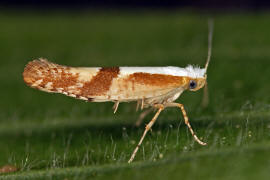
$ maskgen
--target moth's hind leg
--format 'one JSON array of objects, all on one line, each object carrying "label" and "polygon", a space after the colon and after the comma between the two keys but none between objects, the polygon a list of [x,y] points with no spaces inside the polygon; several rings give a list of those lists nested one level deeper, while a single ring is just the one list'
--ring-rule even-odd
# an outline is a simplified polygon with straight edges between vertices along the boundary
[{"label": "moth's hind leg", "polygon": [[150,122],[146,125],[145,130],[138,144],[132,154],[128,162],[129,163],[131,163],[135,157],[136,154],[138,150],[144,139],[144,138],[149,130],[150,130],[153,125],[161,112],[164,108],[164,105],[160,104],[155,105],[156,108],[158,108],[158,110],[155,115]]},{"label": "moth's hind leg", "polygon": [[196,141],[200,144],[203,145],[207,145],[207,143],[201,141],[194,132],[189,122],[189,120],[183,104],[175,103],[168,103],[164,106],[167,107],[177,107],[181,109],[184,119],[185,123],[188,127],[191,133],[195,140]]},{"label": "moth's hind leg", "polygon": [[139,127],[143,121],[143,120],[147,115],[153,111],[155,110],[152,108],[150,108],[146,110],[140,114],[138,119],[137,120],[135,124],[136,127]]}]

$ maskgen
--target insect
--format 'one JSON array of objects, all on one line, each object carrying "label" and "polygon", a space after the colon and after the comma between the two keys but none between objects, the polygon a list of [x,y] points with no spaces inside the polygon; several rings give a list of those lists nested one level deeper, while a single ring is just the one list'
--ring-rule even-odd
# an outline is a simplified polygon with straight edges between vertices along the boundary
[{"label": "insect", "polygon": [[207,77],[207,71],[211,56],[212,39],[213,29],[213,23],[209,20],[208,51],[207,61],[204,68],[200,68],[195,66],[190,65],[184,68],[174,67],[170,66],[166,67],[113,67],[109,68],[89,67],[69,67],[56,64],[41,58],[30,62],[26,66],[23,73],[23,77],[26,84],[33,88],[52,93],[59,93],[79,99],[91,102],[105,102],[110,101],[114,102],[114,112],[116,112],[120,102],[124,102],[137,101],[137,105],[142,109],[149,108],[153,108],[157,110],[151,121],[146,125],[145,130],[141,138],[133,152],[128,162],[132,162],[147,133],[152,127],[161,112],[168,107],[178,107],[183,113],[184,121],[195,140],[202,145],[206,145],[206,143],[200,140],[193,131],[183,104],[174,102],[185,90],[196,91],[205,86]]}]

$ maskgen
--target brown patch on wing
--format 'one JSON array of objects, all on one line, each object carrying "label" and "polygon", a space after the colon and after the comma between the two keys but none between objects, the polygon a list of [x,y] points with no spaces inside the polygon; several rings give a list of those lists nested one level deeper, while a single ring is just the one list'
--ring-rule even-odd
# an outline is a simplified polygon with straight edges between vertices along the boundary
[{"label": "brown patch on wing", "polygon": [[162,86],[160,87],[167,86],[174,86],[185,85],[188,81],[188,77],[174,76],[170,75],[156,74],[143,73],[139,72],[141,73],[134,73],[128,76],[127,81],[131,81],[138,84],[148,85],[155,86]]},{"label": "brown patch on wing", "polygon": [[110,89],[113,79],[117,77],[119,73],[120,70],[119,67],[113,67],[111,68],[104,68],[100,69],[96,76],[93,77],[90,82],[86,82],[81,89],[81,95],[86,97],[89,96],[94,96],[103,95]]},{"label": "brown patch on wing", "polygon": [[35,60],[28,63],[24,70],[23,74],[23,78],[26,84],[34,88],[54,92],[66,92],[70,86],[74,86],[78,81],[78,74],[73,74],[69,72],[69,67],[59,65],[46,61],[48,60],[41,59],[39,60]]}]

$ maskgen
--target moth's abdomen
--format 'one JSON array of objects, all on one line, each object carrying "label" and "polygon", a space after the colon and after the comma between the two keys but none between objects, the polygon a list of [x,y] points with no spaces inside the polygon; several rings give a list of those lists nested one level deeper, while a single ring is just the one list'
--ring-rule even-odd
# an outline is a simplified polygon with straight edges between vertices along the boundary
[{"label": "moth's abdomen", "polygon": [[50,62],[44,59],[38,59],[40,60],[35,60],[28,63],[25,68],[23,74],[23,78],[26,84],[34,88],[49,92],[55,92],[62,93],[66,94],[75,92],[74,88],[79,86],[80,85],[78,81],[78,79],[79,73],[72,72],[69,67],[58,65]]}]

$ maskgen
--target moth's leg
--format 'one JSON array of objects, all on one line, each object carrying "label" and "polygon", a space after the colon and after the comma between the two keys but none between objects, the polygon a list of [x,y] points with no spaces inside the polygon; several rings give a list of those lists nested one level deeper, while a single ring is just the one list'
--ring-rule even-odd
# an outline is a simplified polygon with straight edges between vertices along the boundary
[{"label": "moth's leg", "polygon": [[113,107],[114,111],[115,114],[117,110],[119,105],[119,101],[116,101]]},{"label": "moth's leg", "polygon": [[137,101],[136,111],[138,111],[140,107],[141,111],[144,107],[144,98]]},{"label": "moth's leg", "polygon": [[187,114],[184,108],[184,105],[183,104],[175,103],[168,103],[164,106],[167,107],[177,107],[181,109],[184,119],[185,123],[188,127],[191,133],[195,140],[196,141],[200,144],[203,145],[207,145],[206,143],[201,141],[196,135],[193,130],[189,122]]},{"label": "moth's leg", "polygon": [[136,127],[137,125],[137,127],[141,125],[142,122],[145,117],[146,116],[151,112],[154,110],[151,108],[150,108],[146,110],[140,114],[138,119],[137,120],[135,124]]},{"label": "moth's leg", "polygon": [[143,110],[144,106],[144,97],[141,102],[141,110]]},{"label": "moth's leg", "polygon": [[140,106],[141,100],[139,100],[137,101],[136,112],[138,111]]},{"label": "moth's leg", "polygon": [[158,117],[160,113],[164,108],[164,105],[160,104],[155,105],[156,108],[158,108],[158,110],[152,120],[146,125],[145,130],[138,144],[132,154],[128,162],[129,163],[131,163],[135,157],[136,154],[138,150],[144,139],[144,138],[149,130],[150,130],[153,125]]}]

